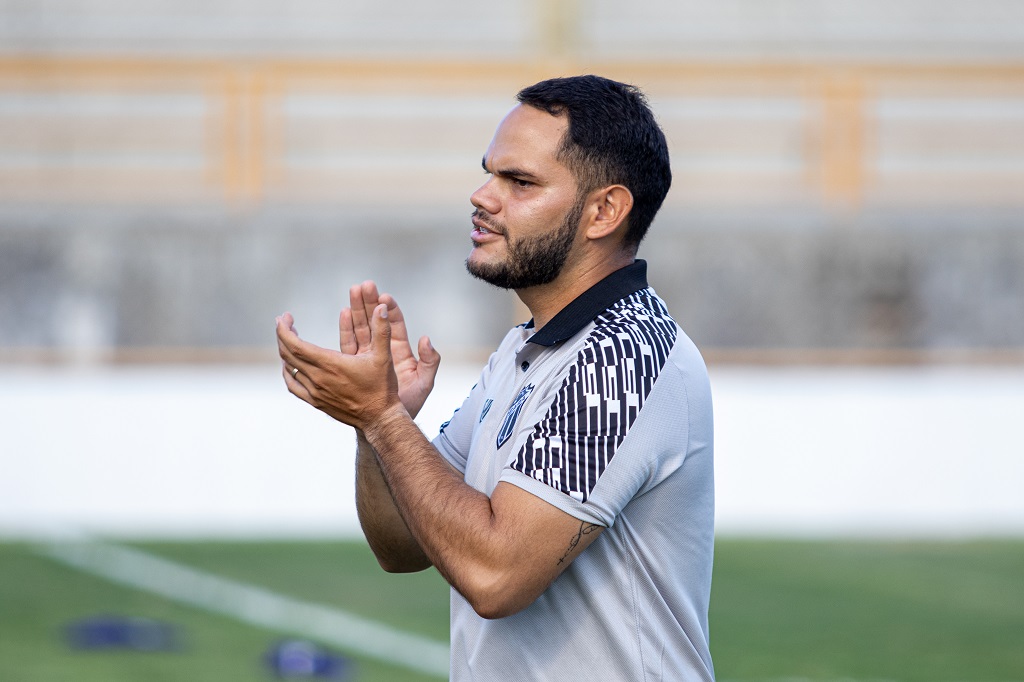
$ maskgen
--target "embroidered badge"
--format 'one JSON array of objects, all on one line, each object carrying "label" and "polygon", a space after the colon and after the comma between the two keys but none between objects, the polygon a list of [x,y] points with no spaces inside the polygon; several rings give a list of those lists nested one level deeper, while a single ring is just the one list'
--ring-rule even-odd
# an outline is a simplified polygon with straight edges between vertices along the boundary
[{"label": "embroidered badge", "polygon": [[479,423],[482,423],[489,411],[493,402],[493,399],[486,399],[482,410],[479,417]]},{"label": "embroidered badge", "polygon": [[534,384],[529,384],[521,390],[509,408],[497,436],[496,443],[499,449],[511,436],[514,430],[515,423],[525,404],[530,394],[534,388]]}]

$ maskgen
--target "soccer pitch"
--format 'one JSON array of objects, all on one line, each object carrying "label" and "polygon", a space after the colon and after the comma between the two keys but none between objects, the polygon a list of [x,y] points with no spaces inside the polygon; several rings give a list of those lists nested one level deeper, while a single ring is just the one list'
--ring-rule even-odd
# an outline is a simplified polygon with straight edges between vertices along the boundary
[{"label": "soccer pitch", "polygon": [[[854,680],[1010,682],[1024,680],[1024,541],[921,542],[718,540],[711,608],[711,643],[719,681]],[[114,582],[55,560],[37,545],[13,543],[0,545],[0,680],[13,682],[154,680],[208,682],[276,679],[263,660],[274,643],[297,633],[284,626],[247,624],[234,617]],[[429,641],[444,642],[447,637],[447,587],[435,571],[398,576],[381,573],[364,544],[358,542],[162,543],[135,544],[130,547],[200,574],[302,603],[329,607]],[[182,637],[174,651],[75,650],[64,637],[67,625],[98,614],[149,618],[173,625]],[[357,682],[440,679],[402,665],[389,665],[355,646],[319,641],[320,648],[346,657],[353,664],[348,679]]]}]

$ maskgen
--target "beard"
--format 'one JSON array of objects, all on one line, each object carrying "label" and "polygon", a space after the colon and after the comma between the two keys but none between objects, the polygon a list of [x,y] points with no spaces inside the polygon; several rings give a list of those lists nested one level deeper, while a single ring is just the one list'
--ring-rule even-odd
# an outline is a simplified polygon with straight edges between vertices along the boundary
[{"label": "beard", "polygon": [[[560,226],[548,233],[525,239],[514,239],[510,237],[505,224],[491,219],[487,221],[495,225],[506,240],[506,258],[497,263],[474,264],[467,258],[466,269],[471,275],[501,289],[523,289],[549,283],[558,277],[564,266],[574,242],[584,207],[585,196],[581,196],[565,215]],[[474,215],[482,219],[486,217],[478,210]]]}]

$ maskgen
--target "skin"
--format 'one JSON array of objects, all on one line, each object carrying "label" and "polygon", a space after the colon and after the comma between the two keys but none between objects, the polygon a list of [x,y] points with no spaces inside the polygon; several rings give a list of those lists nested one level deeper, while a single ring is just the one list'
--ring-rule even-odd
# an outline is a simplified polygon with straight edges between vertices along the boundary
[{"label": "skin", "polygon": [[[368,281],[350,289],[350,305],[339,317],[340,350],[320,348],[299,338],[289,312],[277,318],[277,337],[284,381],[292,394],[357,431],[356,499],[359,517],[370,545],[383,568],[394,572],[418,570],[433,565],[485,619],[509,616],[529,606],[603,530],[582,522],[512,484],[499,483],[490,496],[473,489],[430,443],[412,420],[432,388],[440,358],[426,337],[419,339],[415,356],[398,302]],[[489,178],[470,198],[476,209],[468,266],[500,267],[509,256],[510,241],[538,239],[563,222],[579,197],[574,176],[555,156],[568,122],[531,107],[517,105],[501,123],[482,161]],[[635,254],[622,245],[633,197],[625,187],[613,184],[587,193],[574,240],[561,272],[549,282],[515,290],[531,311],[538,330],[572,300],[612,272],[632,262]]]},{"label": "skin", "polygon": [[[468,260],[468,266],[494,264],[508,257],[508,239],[537,239],[562,223],[563,216],[572,208],[577,196],[577,184],[572,172],[557,159],[557,151],[568,126],[567,118],[553,116],[532,107],[520,105],[512,110],[501,123],[483,159],[483,167],[490,177],[470,198],[475,208],[493,218],[490,222],[474,216],[473,249]],[[636,253],[622,245],[627,215],[632,206],[632,195],[624,186],[615,185],[593,190],[586,198],[575,243],[560,274],[550,283],[516,290],[517,294],[530,310],[538,330],[571,301],[609,274],[633,262]],[[479,228],[491,228],[495,222],[507,226],[508,234],[479,234]]]}]

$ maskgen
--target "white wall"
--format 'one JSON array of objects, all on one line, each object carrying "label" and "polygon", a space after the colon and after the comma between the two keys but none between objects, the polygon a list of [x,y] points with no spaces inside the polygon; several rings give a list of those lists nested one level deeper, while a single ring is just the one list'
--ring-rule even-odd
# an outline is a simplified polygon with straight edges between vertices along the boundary
[{"label": "white wall", "polygon": [[[50,531],[79,530],[117,536],[254,537],[359,536],[353,505],[353,434],[285,393],[276,366],[251,367],[127,367],[115,369],[0,368],[0,537],[29,537]],[[803,369],[722,367],[711,369],[716,412],[718,524],[720,534],[823,535],[935,535],[1024,534],[1024,443],[1018,425],[1024,402],[1024,368]],[[445,366],[441,380],[420,421],[432,436],[475,379],[475,367]]]}]

